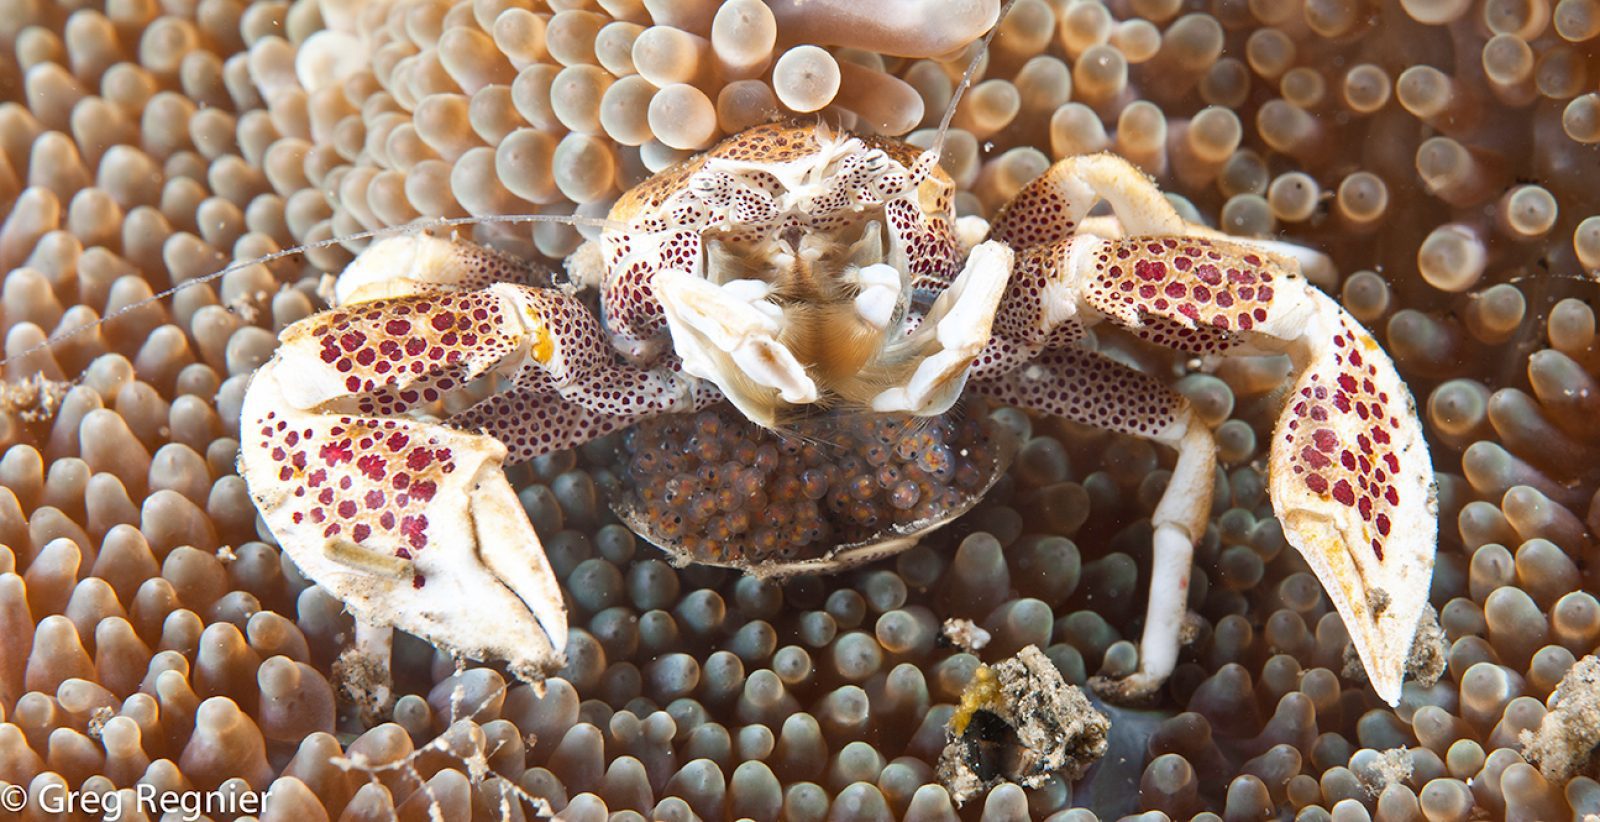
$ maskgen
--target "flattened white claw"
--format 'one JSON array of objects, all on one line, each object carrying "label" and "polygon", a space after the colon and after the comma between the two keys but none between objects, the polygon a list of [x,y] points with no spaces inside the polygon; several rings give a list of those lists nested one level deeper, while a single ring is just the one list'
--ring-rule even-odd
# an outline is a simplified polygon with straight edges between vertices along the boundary
[{"label": "flattened white claw", "polygon": [[784,402],[792,404],[804,404],[814,402],[819,398],[814,382],[805,374],[804,367],[785,346],[775,341],[760,339],[746,340],[730,352],[733,362],[740,367],[743,374],[761,385],[776,389]]},{"label": "flattened white claw", "polygon": [[[987,340],[996,310],[1008,284],[1014,255],[1010,248],[990,240],[974,248],[963,271],[930,310],[926,323],[932,320],[937,329],[939,342],[947,348],[976,345],[980,349]],[[941,313],[941,304],[948,299],[947,307]]]},{"label": "flattened white claw", "polygon": [[1010,278],[1014,253],[1002,243],[988,240],[973,249],[963,270],[952,283],[935,301],[919,327],[899,345],[924,352],[918,365],[906,384],[885,390],[871,400],[874,411],[934,415],[948,410],[959,397],[971,365],[990,338],[994,316]]},{"label": "flattened white claw", "polygon": [[923,359],[905,386],[886,389],[871,400],[873,411],[885,413],[909,413],[926,416],[944,413],[954,404],[966,382],[966,373],[975,355],[959,350],[943,350]]},{"label": "flattened white claw", "polygon": [[888,327],[899,307],[901,292],[901,277],[899,272],[891,266],[879,263],[858,269],[855,274],[862,288],[853,302],[860,316],[877,329],[882,330]]},{"label": "flattened white claw", "polygon": [[657,273],[652,283],[665,313],[676,353],[683,359],[684,371],[715,383],[741,411],[757,421],[769,416],[768,405],[751,387],[776,392],[786,403],[801,404],[817,401],[818,387],[792,352],[777,339],[781,326],[766,300],[766,284],[737,280],[719,285],[671,268]]},{"label": "flattened white claw", "polygon": [[275,359],[257,371],[244,398],[240,468],[268,526],[302,572],[345,603],[361,622],[406,630],[467,657],[506,659],[517,674],[534,680],[562,663],[567,621],[560,591],[537,538],[501,468],[507,449],[495,439],[404,418],[382,419],[296,409],[285,397]]},{"label": "flattened white claw", "polygon": [[1311,354],[1274,432],[1270,474],[1271,497],[1288,541],[1305,557],[1340,614],[1376,693],[1391,704],[1396,704],[1420,613],[1428,599],[1437,533],[1437,507],[1432,466],[1411,395],[1389,359],[1376,342],[1327,295],[1302,283],[1283,286],[1304,288],[1313,322],[1305,340]]}]

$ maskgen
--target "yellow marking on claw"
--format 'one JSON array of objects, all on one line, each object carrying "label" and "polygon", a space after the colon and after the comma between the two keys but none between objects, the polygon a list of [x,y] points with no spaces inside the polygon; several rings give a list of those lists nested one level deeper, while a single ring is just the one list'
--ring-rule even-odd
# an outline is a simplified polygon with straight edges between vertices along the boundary
[{"label": "yellow marking on claw", "polygon": [[535,359],[541,364],[547,364],[553,356],[554,350],[553,340],[547,331],[541,326],[535,331],[535,341],[532,348],[532,353]]},{"label": "yellow marking on claw", "polygon": [[531,355],[541,364],[548,364],[554,353],[554,341],[542,319],[530,308],[523,308],[528,327],[533,337],[533,342],[531,348]]}]

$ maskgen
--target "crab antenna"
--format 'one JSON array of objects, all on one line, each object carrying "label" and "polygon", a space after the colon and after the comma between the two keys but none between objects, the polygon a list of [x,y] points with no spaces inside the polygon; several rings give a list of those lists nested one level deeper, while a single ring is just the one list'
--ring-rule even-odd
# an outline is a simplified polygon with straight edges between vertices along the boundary
[{"label": "crab antenna", "polygon": [[246,260],[237,261],[217,271],[179,283],[151,296],[122,307],[92,323],[76,327],[54,335],[42,342],[0,360],[0,368],[53,346],[58,343],[98,327],[118,317],[163,299],[187,287],[216,280],[236,271],[349,241],[384,237],[418,231],[482,224],[550,223],[625,231],[625,225],[607,219],[574,215],[542,215],[495,215],[432,219],[362,231],[311,242]]},{"label": "crab antenna", "polygon": [[990,44],[999,32],[1000,25],[1016,0],[1004,0],[1000,8],[994,24],[981,40],[979,49],[969,62],[940,121],[933,143],[929,150],[934,156],[934,163],[938,162],[942,155],[947,133],[960,101],[966,90],[971,84],[978,67],[988,52]]}]

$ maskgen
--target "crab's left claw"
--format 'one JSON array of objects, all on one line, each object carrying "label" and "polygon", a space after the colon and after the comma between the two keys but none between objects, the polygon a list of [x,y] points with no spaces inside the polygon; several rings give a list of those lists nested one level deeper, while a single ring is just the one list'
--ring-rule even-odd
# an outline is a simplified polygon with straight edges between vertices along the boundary
[{"label": "crab's left claw", "polygon": [[1431,463],[1410,392],[1377,342],[1324,293],[1299,279],[1281,282],[1280,288],[1304,291],[1303,369],[1274,431],[1270,470],[1270,494],[1289,543],[1298,549],[1323,583],[1345,623],[1376,693],[1391,704],[1397,704],[1416,626],[1428,597],[1437,529],[1437,506]]},{"label": "crab's left claw", "polygon": [[419,233],[385,238],[372,244],[341,272],[334,285],[333,303],[338,306],[417,294],[441,288],[476,289],[500,282],[533,283],[546,277],[528,262],[498,251],[474,244]]},{"label": "crab's left claw", "polygon": [[283,384],[307,376],[284,370],[281,355],[258,370],[245,396],[240,462],[242,472],[268,526],[305,574],[345,603],[361,623],[401,628],[467,657],[505,659],[519,676],[534,680],[561,664],[566,635],[566,616],[560,589],[536,535],[501,468],[507,448],[495,439],[405,417],[385,418],[302,410],[289,400]]}]

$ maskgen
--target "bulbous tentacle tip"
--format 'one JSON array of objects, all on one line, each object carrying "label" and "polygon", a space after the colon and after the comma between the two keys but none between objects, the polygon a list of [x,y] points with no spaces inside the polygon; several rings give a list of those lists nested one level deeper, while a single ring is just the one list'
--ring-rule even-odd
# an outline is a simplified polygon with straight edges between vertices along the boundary
[{"label": "bulbous tentacle tip", "polygon": [[402,628],[465,657],[506,660],[517,675],[534,680],[561,665],[568,627],[561,592],[538,539],[501,468],[508,451],[498,440],[408,418],[381,418],[298,409],[286,399],[277,359],[257,371],[244,400],[240,469],[269,528],[303,573],[340,599],[365,624]]}]

